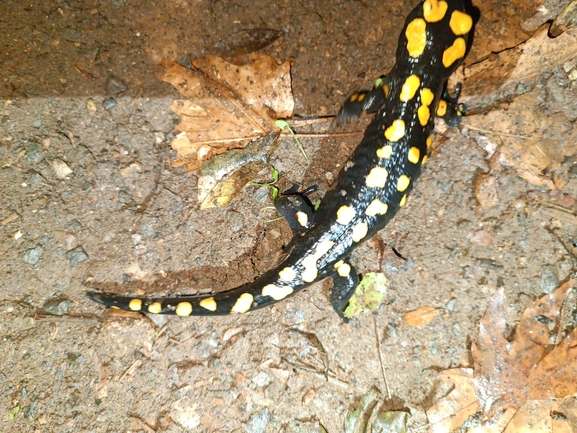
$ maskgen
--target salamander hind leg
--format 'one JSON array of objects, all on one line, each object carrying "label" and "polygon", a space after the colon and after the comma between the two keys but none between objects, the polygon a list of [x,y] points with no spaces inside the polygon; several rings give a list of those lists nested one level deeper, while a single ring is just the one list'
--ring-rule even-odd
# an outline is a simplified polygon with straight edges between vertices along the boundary
[{"label": "salamander hind leg", "polygon": [[359,283],[359,278],[355,269],[348,263],[344,261],[339,261],[334,265],[337,272],[332,276],[333,280],[333,286],[330,298],[331,304],[338,315],[342,318],[345,323],[348,323],[348,319],[344,315],[344,311],[348,305],[350,299]]},{"label": "salamander hind leg", "polygon": [[459,82],[455,89],[454,95],[451,95],[445,87],[442,97],[437,107],[437,116],[443,119],[448,126],[458,126],[462,120],[462,116],[466,113],[466,104],[457,102],[460,96],[462,86]]},{"label": "salamander hind leg", "polygon": [[286,219],[294,235],[302,234],[308,231],[313,222],[314,207],[307,195],[316,190],[317,187],[309,188],[301,192],[297,192],[298,185],[295,185],[294,187],[278,196],[274,202],[275,207],[280,214]]}]

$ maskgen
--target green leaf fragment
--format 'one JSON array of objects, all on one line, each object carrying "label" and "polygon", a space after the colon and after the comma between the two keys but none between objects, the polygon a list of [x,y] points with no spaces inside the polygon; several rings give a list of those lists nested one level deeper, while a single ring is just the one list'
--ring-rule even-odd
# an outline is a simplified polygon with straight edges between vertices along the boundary
[{"label": "green leaf fragment", "polygon": [[350,318],[359,315],[364,312],[376,310],[383,301],[386,295],[388,287],[388,281],[384,274],[380,273],[371,272],[366,274],[365,274],[359,285],[357,287],[353,296],[350,300],[348,305],[344,312],[345,317]]}]

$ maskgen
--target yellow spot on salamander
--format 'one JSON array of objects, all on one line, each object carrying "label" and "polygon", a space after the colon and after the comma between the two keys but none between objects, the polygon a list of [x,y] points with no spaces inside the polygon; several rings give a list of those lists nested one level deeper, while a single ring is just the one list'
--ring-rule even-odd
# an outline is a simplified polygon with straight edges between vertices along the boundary
[{"label": "yellow spot on salamander", "polygon": [[302,265],[305,269],[301,276],[302,280],[306,282],[311,282],[315,280],[318,274],[317,261],[329,251],[333,246],[334,242],[329,240],[325,240],[319,244],[317,248],[314,253],[306,257],[302,261]]},{"label": "yellow spot on salamander", "polygon": [[247,312],[250,308],[254,299],[253,295],[249,293],[243,293],[237,300],[235,304],[231,309],[231,313],[238,313],[242,314]]},{"label": "yellow spot on salamander", "polygon": [[422,160],[421,166],[422,165],[424,165],[426,163],[427,159],[427,155],[425,155]]},{"label": "yellow spot on salamander", "polygon": [[428,122],[430,118],[430,111],[428,107],[424,105],[422,105],[418,108],[417,112],[419,120],[421,126],[425,126]]},{"label": "yellow spot on salamander", "polygon": [[342,260],[340,260],[334,264],[334,268],[337,269],[342,265],[343,265],[344,261]]},{"label": "yellow spot on salamander", "polygon": [[130,310],[135,311],[140,311],[142,308],[142,300],[138,299],[133,299],[130,301],[128,306]]},{"label": "yellow spot on salamander", "polygon": [[386,97],[388,98],[389,94],[389,86],[384,84],[383,89],[385,96]]},{"label": "yellow spot on salamander", "polygon": [[457,38],[454,42],[452,46],[448,47],[444,52],[442,62],[445,67],[448,68],[457,60],[463,57],[465,53],[466,49],[466,44],[464,38]]},{"label": "yellow spot on salamander", "polygon": [[401,92],[399,97],[402,102],[407,102],[413,98],[420,85],[420,80],[418,76],[412,73],[405,81],[402,87]]},{"label": "yellow spot on salamander", "polygon": [[440,0],[426,0],[423,4],[423,13],[424,17],[427,22],[437,22],[443,19],[448,9],[448,5],[446,1]]},{"label": "yellow spot on salamander", "polygon": [[348,206],[344,205],[339,208],[337,212],[337,220],[336,220],[339,224],[346,225],[350,223],[354,218],[356,213],[354,209],[350,206]]},{"label": "yellow spot on salamander", "polygon": [[426,106],[430,106],[434,99],[434,93],[428,88],[423,88],[421,92],[421,100],[422,104]]},{"label": "yellow spot on salamander", "polygon": [[385,203],[384,203],[377,199],[374,199],[369,205],[365,211],[365,214],[368,216],[384,215],[387,211],[389,206]]},{"label": "yellow spot on salamander", "polygon": [[416,164],[419,162],[420,154],[420,153],[419,149],[415,147],[411,147],[409,150],[408,155],[408,159],[410,163]]},{"label": "yellow spot on salamander", "polygon": [[406,203],[407,199],[407,195],[404,195],[401,200],[399,204],[400,207],[404,207]]},{"label": "yellow spot on salamander", "polygon": [[410,56],[414,58],[417,58],[423,53],[426,46],[427,39],[426,28],[426,22],[421,18],[417,18],[408,24],[405,33],[407,40],[407,50]]},{"label": "yellow spot on salamander", "polygon": [[316,260],[312,255],[303,259],[302,264],[304,268],[301,277],[303,281],[307,282],[311,282],[315,280],[318,274],[318,269],[316,265]]},{"label": "yellow spot on salamander", "polygon": [[293,281],[296,277],[296,272],[293,268],[289,267],[286,267],[279,272],[279,277],[284,281],[288,282]]},{"label": "yellow spot on salamander", "polygon": [[417,112],[419,120],[421,126],[425,126],[430,119],[430,111],[429,107],[434,99],[434,93],[428,88],[423,88],[421,92],[421,99],[422,105],[418,108]]},{"label": "yellow spot on salamander", "polygon": [[348,277],[351,271],[351,267],[349,264],[345,263],[340,266],[339,266],[337,271],[340,277]]},{"label": "yellow spot on salamander", "polygon": [[358,98],[359,95],[357,94],[353,94],[352,96],[351,94],[350,101],[351,102],[355,102]]},{"label": "yellow spot on salamander", "polygon": [[364,99],[366,95],[365,93],[361,93],[360,95],[359,93],[358,102],[362,102]]},{"label": "yellow spot on salamander", "polygon": [[384,134],[388,141],[396,142],[402,138],[405,134],[405,123],[402,119],[398,119],[393,121],[392,125],[387,128]]},{"label": "yellow spot on salamander", "polygon": [[437,109],[437,115],[441,117],[445,115],[447,111],[447,105],[446,101],[442,100],[440,100]]},{"label": "yellow spot on salamander", "polygon": [[408,187],[410,183],[410,179],[409,177],[405,175],[401,175],[398,180],[397,185],[397,190],[400,192],[404,192]]},{"label": "yellow spot on salamander", "polygon": [[357,224],[353,227],[352,234],[351,236],[354,242],[358,242],[360,241],[367,235],[368,231],[368,227],[367,223],[363,222]]},{"label": "yellow spot on salamander", "polygon": [[385,168],[376,166],[378,167],[374,167],[366,177],[366,186],[370,188],[379,187],[377,188],[382,188],[385,186],[388,174],[388,172]]},{"label": "yellow spot on salamander", "polygon": [[467,14],[457,10],[452,12],[452,13],[449,25],[451,29],[455,35],[463,35],[467,33],[471,30],[472,26],[472,18]]},{"label": "yellow spot on salamander", "polygon": [[209,298],[204,299],[199,302],[199,305],[203,308],[210,311],[216,311],[217,307],[217,304],[213,297],[209,297]]},{"label": "yellow spot on salamander", "polygon": [[314,254],[316,257],[316,259],[318,259],[325,255],[333,246],[335,242],[328,240],[324,240],[326,241],[321,242],[317,248]]},{"label": "yellow spot on salamander", "polygon": [[162,310],[162,306],[160,302],[154,302],[148,306],[148,312],[154,314],[159,314]]},{"label": "yellow spot on salamander", "polygon": [[432,141],[432,137],[429,136],[426,141],[427,148],[429,149],[431,147]]},{"label": "yellow spot on salamander", "polygon": [[192,313],[193,307],[192,309],[192,304],[188,302],[180,302],[177,306],[175,311],[176,315],[183,317],[184,316],[188,316]]},{"label": "yellow spot on salamander", "polygon": [[269,296],[278,301],[283,299],[289,295],[293,293],[294,289],[288,286],[277,286],[273,284],[269,284],[264,286],[262,290],[262,296]]},{"label": "yellow spot on salamander", "polygon": [[376,154],[378,155],[376,156],[382,159],[388,159],[392,155],[393,149],[391,145],[385,145],[385,146],[377,150]]},{"label": "yellow spot on salamander", "polygon": [[308,216],[305,212],[299,211],[296,214],[297,220],[299,224],[303,227],[307,227],[308,223]]}]

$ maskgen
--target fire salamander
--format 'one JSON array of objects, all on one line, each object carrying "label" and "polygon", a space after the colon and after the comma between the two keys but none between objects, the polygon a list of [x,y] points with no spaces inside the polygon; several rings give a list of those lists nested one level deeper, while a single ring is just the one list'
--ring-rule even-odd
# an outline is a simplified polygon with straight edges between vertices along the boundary
[{"label": "fire salamander", "polygon": [[358,274],[347,260],[353,249],[382,229],[400,208],[404,206],[426,160],[431,144],[435,115],[447,116],[451,104],[442,99],[445,82],[462,61],[466,51],[468,35],[473,25],[472,17],[465,12],[462,0],[423,0],[409,15],[399,38],[395,65],[385,78],[378,81],[371,92],[352,95],[338,114],[341,121],[357,116],[363,111],[376,113],[361,142],[339,175],[336,187],[326,194],[318,210],[313,213],[305,194],[283,195],[275,201],[276,207],[286,217],[294,232],[293,249],[282,263],[253,282],[229,291],[207,295],[182,296],[171,298],[142,298],[90,292],[89,298],[108,307],[159,314],[194,315],[226,315],[234,313],[245,313],[271,305],[286,298],[327,277],[333,277],[334,283],[330,297],[333,308],[341,316],[358,283]]}]

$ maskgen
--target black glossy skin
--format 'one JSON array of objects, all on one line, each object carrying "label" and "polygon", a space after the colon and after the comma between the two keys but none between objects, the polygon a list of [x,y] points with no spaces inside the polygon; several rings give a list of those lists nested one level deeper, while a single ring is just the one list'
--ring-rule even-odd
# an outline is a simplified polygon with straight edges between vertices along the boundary
[{"label": "black glossy skin", "polygon": [[[443,91],[444,84],[461,62],[462,57],[456,60],[447,68],[442,64],[443,51],[452,45],[456,37],[449,27],[449,19],[453,10],[465,11],[461,0],[448,0],[448,10],[443,19],[437,22],[427,24],[427,44],[422,54],[414,59],[407,54],[407,40],[405,33],[408,24],[416,18],[423,16],[423,1],[409,15],[400,36],[396,56],[397,62],[385,79],[389,89],[388,97],[379,98],[382,103],[350,161],[340,173],[336,187],[326,194],[305,235],[294,238],[294,248],[287,258],[276,268],[263,275],[254,282],[230,291],[211,295],[143,299],[142,311],[146,311],[146,306],[154,302],[162,303],[160,314],[175,314],[175,305],[181,302],[189,302],[192,306],[191,315],[225,315],[230,313],[240,296],[247,293],[254,297],[247,312],[268,306],[279,301],[262,294],[262,288],[270,284],[284,288],[292,287],[294,291],[291,295],[329,276],[334,276],[335,286],[330,300],[340,316],[358,281],[356,272],[353,268],[348,275],[340,276],[336,274],[335,263],[346,260],[356,246],[369,239],[389,222],[400,206],[401,201],[412,189],[420,173],[423,157],[428,154],[427,141],[433,130],[436,107]],[[407,102],[401,102],[400,97],[402,85],[412,73],[420,78],[421,88],[428,87],[434,95],[429,120],[423,127],[419,121],[417,111],[422,102],[419,92]],[[327,245],[326,241],[333,242],[332,247],[316,261],[318,276],[311,281],[305,281],[303,277],[305,258],[315,252],[319,246]],[[128,303],[136,297],[126,297],[92,292],[88,294],[90,298],[105,305],[129,310]],[[385,187],[366,187],[366,177],[375,166],[384,167],[389,172]],[[403,138],[395,142],[388,142],[383,133],[394,121],[399,119],[404,121],[405,131]],[[363,213],[375,198],[388,205],[388,210],[385,215],[368,216]],[[343,206],[351,206],[355,211],[355,216],[349,224],[337,223],[337,212]],[[368,233],[357,242],[352,239],[353,227],[360,222],[366,222]],[[390,143],[394,149],[389,159],[378,158],[376,150]],[[279,271],[288,267],[295,271],[295,279],[287,283],[279,277]],[[199,305],[200,301],[210,297],[214,299],[217,308],[212,312]],[[403,174],[411,180],[408,186],[402,193],[397,190],[397,181]],[[419,150],[419,163],[410,162],[408,158],[409,150],[413,147]],[[347,104],[343,109],[346,117]],[[466,41],[467,34],[461,36]]]}]

